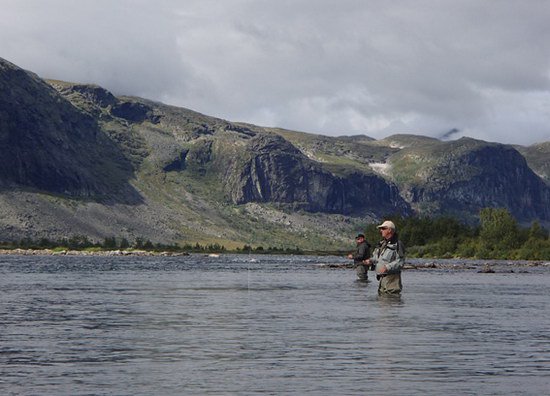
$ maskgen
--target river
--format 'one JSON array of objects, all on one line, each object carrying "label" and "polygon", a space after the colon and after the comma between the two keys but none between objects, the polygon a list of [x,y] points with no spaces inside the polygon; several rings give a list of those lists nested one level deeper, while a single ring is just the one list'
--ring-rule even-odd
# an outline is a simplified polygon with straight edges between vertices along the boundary
[{"label": "river", "polygon": [[248,395],[261,394],[316,395],[440,395],[444,394],[523,395],[548,394],[550,387],[550,263],[533,266],[512,262],[492,263],[495,273],[478,273],[482,262],[468,262],[468,266],[454,268],[446,261],[438,268],[403,271],[404,292],[400,299],[378,297],[377,282],[357,283],[351,269],[329,269],[324,265],[346,262],[338,257],[222,255],[218,258],[193,255],[184,257],[60,257],[0,256],[0,395]]}]

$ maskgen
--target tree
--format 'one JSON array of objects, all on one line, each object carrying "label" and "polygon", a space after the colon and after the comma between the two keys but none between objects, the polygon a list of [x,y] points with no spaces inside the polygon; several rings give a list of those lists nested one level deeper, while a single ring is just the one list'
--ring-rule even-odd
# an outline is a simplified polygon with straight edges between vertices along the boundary
[{"label": "tree", "polygon": [[519,230],[517,222],[506,208],[483,208],[480,213],[480,221],[481,225],[480,232],[480,238],[481,248],[488,250],[493,258],[499,258],[506,257],[511,250],[518,248],[522,245],[526,238]]},{"label": "tree", "polygon": [[121,249],[126,249],[130,247],[129,241],[125,238],[122,238],[120,242],[120,245],[119,245]]},{"label": "tree", "polygon": [[137,237],[135,241],[134,245],[136,249],[142,249],[144,245],[144,239],[140,237]]},{"label": "tree", "polygon": [[542,227],[538,221],[534,221],[531,226],[528,232],[528,239],[539,239],[543,240],[548,238],[548,231]]},{"label": "tree", "polygon": [[87,236],[81,235],[75,235],[68,239],[68,247],[71,249],[79,249],[86,248],[92,246],[92,242],[89,240]]},{"label": "tree", "polygon": [[103,248],[108,249],[114,249],[117,247],[116,238],[114,237],[105,237],[103,244]]}]

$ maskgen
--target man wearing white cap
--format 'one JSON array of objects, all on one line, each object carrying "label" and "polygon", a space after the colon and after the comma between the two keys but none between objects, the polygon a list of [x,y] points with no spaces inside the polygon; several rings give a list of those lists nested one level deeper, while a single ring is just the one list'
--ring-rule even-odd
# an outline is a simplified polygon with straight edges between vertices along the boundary
[{"label": "man wearing white cap", "polygon": [[382,239],[374,250],[372,257],[366,262],[374,267],[379,281],[379,285],[378,290],[379,294],[398,294],[402,291],[401,270],[404,266],[405,258],[405,252],[403,244],[398,239],[395,224],[391,221],[387,220],[377,227],[381,233]]}]

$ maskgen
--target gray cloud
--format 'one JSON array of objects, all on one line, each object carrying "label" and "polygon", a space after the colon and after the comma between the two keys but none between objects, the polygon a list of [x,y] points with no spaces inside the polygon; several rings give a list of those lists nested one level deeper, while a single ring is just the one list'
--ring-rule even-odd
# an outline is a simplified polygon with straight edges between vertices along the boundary
[{"label": "gray cloud", "polygon": [[521,1],[482,2],[475,0],[457,2],[430,0],[410,1],[306,0],[151,1],[138,1],[0,0],[0,56],[45,77],[100,84],[116,93],[143,96],[227,119],[331,135],[363,133],[378,138],[395,133],[414,133],[440,137],[453,128],[460,130],[453,137],[466,135],[486,140],[527,144],[550,139],[550,26],[550,4],[546,1]]}]

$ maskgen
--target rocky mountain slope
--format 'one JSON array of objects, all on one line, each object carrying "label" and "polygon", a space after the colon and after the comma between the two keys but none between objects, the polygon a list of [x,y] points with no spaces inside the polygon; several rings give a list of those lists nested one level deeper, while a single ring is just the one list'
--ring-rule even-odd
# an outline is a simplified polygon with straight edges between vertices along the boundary
[{"label": "rocky mountain slope", "polygon": [[548,184],[550,184],[550,142],[542,142],[544,143],[535,144],[527,147],[523,146],[515,146],[516,149],[524,156],[528,163],[530,168],[540,177]]},{"label": "rocky mountain slope", "polygon": [[122,154],[120,148],[105,135],[93,117],[79,111],[67,100],[58,94],[56,90],[34,75],[26,72],[7,62],[0,62],[0,182],[3,187],[14,185],[77,197],[96,198],[107,195],[114,198],[113,189],[120,191],[119,198],[126,199],[131,197],[128,193],[128,189],[121,189],[133,173],[130,164]]},{"label": "rocky mountain slope", "polygon": [[539,153],[549,146],[514,147],[469,139],[447,142],[421,136],[397,135],[378,141],[365,136],[330,137],[224,121],[188,110],[132,97],[116,97],[99,86],[43,80],[0,58],[0,240],[47,237],[56,238],[83,235],[96,239],[112,236],[134,239],[140,237],[160,242],[215,242],[230,246],[255,245],[312,248],[332,248],[349,246],[349,238],[366,223],[393,213],[456,214],[473,219],[483,206],[506,207],[522,221],[538,220],[549,223],[548,156]]}]

